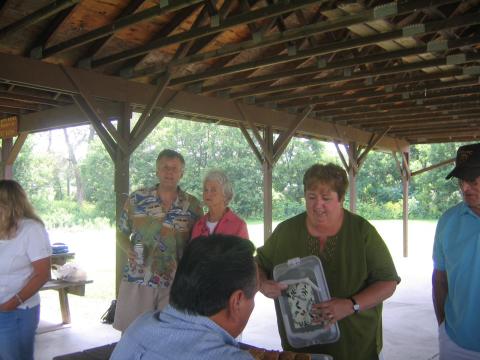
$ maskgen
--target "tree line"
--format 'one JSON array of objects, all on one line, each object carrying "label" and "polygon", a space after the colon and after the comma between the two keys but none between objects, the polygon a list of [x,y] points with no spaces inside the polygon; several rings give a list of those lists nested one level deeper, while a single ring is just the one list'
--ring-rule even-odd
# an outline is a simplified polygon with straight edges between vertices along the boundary
[{"label": "tree line", "polygon": [[[14,165],[14,176],[25,188],[38,212],[50,227],[68,226],[101,223],[115,223],[114,167],[111,159],[91,127],[84,126],[32,135],[28,138]],[[187,167],[180,186],[201,199],[203,175],[211,168],[219,168],[225,171],[234,184],[235,194],[231,207],[244,218],[251,220],[261,220],[263,215],[263,182],[261,166],[239,129],[227,126],[165,118],[132,155],[130,163],[130,182],[131,190],[156,184],[155,161],[159,151],[165,148],[175,149],[185,157]],[[341,165],[338,155],[326,143],[311,139],[293,138],[273,170],[273,219],[282,220],[304,210],[302,179],[304,171],[315,162],[333,162]],[[368,219],[396,219],[402,216],[402,182],[394,159],[391,153],[370,152],[357,177],[357,212]],[[452,165],[426,172],[412,178],[409,191],[410,219],[437,219],[444,210],[461,200],[456,183],[444,179]],[[411,169],[420,169],[455,156],[458,143],[421,145],[411,147]],[[54,149],[61,144],[62,150]]]}]

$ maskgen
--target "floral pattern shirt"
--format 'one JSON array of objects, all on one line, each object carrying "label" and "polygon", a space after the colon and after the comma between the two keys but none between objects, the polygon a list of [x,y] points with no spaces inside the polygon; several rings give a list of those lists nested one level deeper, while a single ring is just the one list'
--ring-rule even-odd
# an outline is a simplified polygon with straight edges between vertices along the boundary
[{"label": "floral pattern shirt", "polygon": [[129,260],[124,268],[123,279],[129,282],[134,282],[145,286],[167,288],[171,286],[176,270],[177,264],[190,237],[192,226],[203,213],[199,200],[178,188],[178,195],[170,209],[165,210],[161,200],[157,194],[157,185],[150,188],[139,189],[131,194],[127,200],[120,216],[118,228],[123,235],[129,238],[132,249],[140,247],[139,255],[140,259],[136,261]]}]

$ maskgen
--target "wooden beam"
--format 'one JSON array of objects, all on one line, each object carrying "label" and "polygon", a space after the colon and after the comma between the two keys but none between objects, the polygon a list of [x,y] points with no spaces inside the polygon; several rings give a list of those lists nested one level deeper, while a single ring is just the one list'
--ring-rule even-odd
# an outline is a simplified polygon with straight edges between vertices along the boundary
[{"label": "wooden beam", "polygon": [[356,177],[359,170],[359,166],[357,162],[358,153],[356,143],[351,141],[346,147],[347,153],[350,161],[349,164],[350,164],[348,173],[349,181],[349,191],[350,197],[349,208],[352,213],[356,213],[356,203],[357,199],[356,182]]},{"label": "wooden beam", "polygon": [[273,163],[266,160],[269,158],[271,159],[273,156],[273,131],[271,127],[266,127],[264,130],[264,136],[266,147],[267,153],[264,153],[263,172],[263,188],[264,220],[264,242],[268,239],[272,232],[272,225],[273,219],[272,212],[272,208],[273,168]]},{"label": "wooden beam", "polygon": [[115,142],[112,137],[108,132],[105,127],[102,126],[102,122],[93,107],[90,103],[86,102],[84,98],[78,95],[74,95],[73,98],[78,107],[90,121],[96,132],[113,161],[115,158]]},{"label": "wooden beam", "polygon": [[[211,69],[201,73],[180,77],[172,80],[172,85],[192,83],[211,78],[255,69],[267,66],[279,64],[333,53],[376,44],[384,41],[400,39],[404,37],[402,29],[343,41],[336,41],[322,45],[316,48],[297,51],[297,55],[288,55],[288,54],[246,62],[218,69]],[[455,28],[462,26],[472,25],[480,23],[480,14],[474,13],[445,20],[425,23],[425,31],[422,35],[434,33],[441,29],[445,30]]]},{"label": "wooden beam", "polygon": [[[393,16],[386,13],[383,17],[374,8],[366,10],[355,14],[348,14],[339,18],[329,20],[319,21],[293,29],[281,30],[277,33],[264,36],[260,39],[248,40],[234,45],[187,57],[180,60],[171,62],[168,66],[175,66],[188,65],[197,62],[216,59],[216,58],[235,55],[239,52],[283,43],[292,42],[299,39],[306,38],[323,33],[335,31],[340,29],[374,20],[378,21],[383,18],[387,18]],[[424,1],[412,1],[405,3],[399,4],[397,8],[397,15],[405,14],[411,11],[419,11],[425,7],[431,6],[431,2],[423,0]],[[150,75],[157,72],[163,72],[165,68],[159,67],[152,67],[132,72],[133,77]],[[441,1],[444,4],[453,2],[453,0]]]},{"label": "wooden beam", "polygon": [[255,155],[261,164],[262,162],[263,164],[264,159],[253,140],[248,132],[248,131],[243,123],[238,123],[238,125],[241,131]]},{"label": "wooden beam", "polygon": [[150,115],[148,123],[145,123],[139,131],[135,132],[135,136],[132,136],[132,140],[129,148],[129,152],[132,153],[141,143],[169,112],[172,103],[178,94],[179,93],[173,93],[169,99],[164,103],[161,109],[156,111]]},{"label": "wooden beam", "polygon": [[[347,91],[357,91],[385,86],[413,83],[424,81],[464,75],[463,68],[450,69],[446,71],[439,71],[434,73],[422,75],[412,75],[407,78],[399,79],[398,77],[393,79],[389,78],[382,80],[378,80],[379,77],[404,73],[411,73],[428,68],[447,65],[447,59],[435,59],[422,62],[418,62],[369,71],[360,71],[357,73],[349,75],[340,75],[318,79],[300,81],[301,86],[299,86],[299,82],[294,80],[286,84],[274,86],[259,86],[253,89],[235,92],[229,94],[229,98],[235,99],[253,96],[268,94],[268,97],[258,99],[258,103],[276,102],[294,99],[308,98],[314,96],[326,96]],[[274,94],[290,90],[296,90],[300,87],[305,88],[320,86],[366,79],[375,77],[378,78],[370,83],[357,82],[333,88],[326,87],[318,88],[313,90],[290,94]],[[480,55],[474,55],[466,62],[474,62],[480,60]]]},{"label": "wooden beam", "polygon": [[78,0],[57,0],[43,7],[24,17],[19,20],[0,29],[0,39],[5,37],[12,33],[19,31],[26,27],[34,24],[54,15],[59,12],[76,4],[80,1]]},{"label": "wooden beam", "polygon": [[[362,106],[357,106],[354,108],[348,108],[329,110],[323,110],[320,115],[330,117],[341,122],[345,125],[353,125],[357,122],[362,122],[362,117],[369,118],[374,115],[383,114],[387,115],[390,114],[399,116],[421,114],[427,111],[431,111],[436,110],[440,111],[445,110],[454,110],[460,108],[475,108],[480,105],[480,97],[472,95],[469,96],[444,99],[431,100],[427,99],[418,101],[414,100],[406,100],[394,106],[388,104],[384,105]],[[361,120],[356,121],[357,117]]]},{"label": "wooden beam", "polygon": [[[96,126],[97,132],[102,126],[106,129],[110,135],[124,152],[127,153],[128,149],[128,145],[124,139],[119,135],[115,127],[96,110],[96,102],[92,95],[79,78],[75,78],[75,74],[65,67],[62,67],[65,73],[72,83],[78,90],[79,94],[73,96],[75,103],[84,111],[86,116],[89,117],[95,127]],[[108,142],[110,146],[110,141],[108,141]]]},{"label": "wooden beam", "polygon": [[[354,94],[347,97],[343,95],[341,101],[370,97],[368,98],[383,96],[402,95],[406,93],[411,94],[417,92],[423,92],[423,98],[428,97],[428,93],[432,90],[446,88],[447,83],[450,87],[471,86],[475,86],[479,84],[477,78],[464,78],[462,69],[454,69],[446,72],[439,72],[423,75],[413,75],[403,78],[389,78],[384,80],[373,82],[372,84],[356,83],[346,85],[332,88],[326,87],[304,92],[281,94],[264,97],[256,99],[257,104],[271,103],[274,102],[278,103],[278,108],[287,108],[304,104],[305,102],[318,104],[329,102],[338,98],[338,94],[347,93]],[[463,76],[460,80],[441,81],[441,79],[447,78],[453,76]],[[346,80],[340,80],[345,82]],[[288,101],[294,99],[294,101]]]},{"label": "wooden beam", "polygon": [[0,99],[4,99],[15,100],[23,102],[34,103],[45,105],[56,106],[67,105],[68,102],[60,100],[56,100],[52,98],[44,97],[37,96],[24,94],[8,91],[0,91]]},{"label": "wooden beam", "polygon": [[86,33],[44,49],[34,49],[30,55],[37,59],[50,57],[58,53],[75,48],[98,39],[106,37],[123,28],[139,22],[144,21],[164,13],[176,11],[193,4],[200,2],[204,0],[179,0],[166,6],[158,5],[149,8],[143,11],[132,14],[121,18],[113,22]]},{"label": "wooden beam", "polygon": [[[72,104],[64,107],[52,108],[47,110],[26,114],[19,115],[19,132],[26,132],[31,133],[35,132],[52,130],[72,126],[88,125],[92,123],[90,121],[76,104]],[[107,119],[118,119],[120,113],[118,103],[107,103],[103,102],[98,104],[101,111]]]},{"label": "wooden beam", "polygon": [[158,80],[156,91],[152,94],[152,98],[149,101],[144,111],[143,111],[132,132],[132,137],[135,138],[149,120],[160,99],[160,98],[168,83],[170,79],[171,75],[168,71],[162,78]]},{"label": "wooden beam", "polygon": [[344,167],[347,172],[349,171],[349,166],[339,146],[339,145],[338,141],[334,141],[334,144],[336,148],[337,152]]},{"label": "wooden beam", "polygon": [[360,113],[344,116],[329,115],[333,121],[349,125],[366,125],[374,127],[381,127],[385,125],[390,125],[394,121],[395,126],[405,126],[412,123],[418,123],[418,119],[441,119],[457,115],[462,116],[480,110],[480,103],[471,102],[464,102],[465,106],[458,104],[451,106],[446,106],[442,108],[438,107],[421,106],[409,107],[404,110],[380,110],[373,107],[371,112]]},{"label": "wooden beam", "polygon": [[236,108],[237,108],[239,113],[242,118],[243,122],[248,124],[255,137],[261,148],[265,159],[271,166],[274,164],[273,159],[273,152],[271,155],[271,151],[269,151],[267,144],[264,139],[263,140],[257,128],[254,124],[250,117],[246,115],[240,104],[236,103],[235,104]]},{"label": "wooden beam", "polygon": [[273,160],[275,164],[279,159],[288,145],[291,139],[304,120],[309,116],[314,106],[307,106],[302,112],[302,113],[298,115],[294,122],[292,127],[281,133],[273,145]]},{"label": "wooden beam", "polygon": [[271,6],[266,6],[257,10],[252,11],[225,19],[221,25],[217,27],[206,26],[152,41],[145,45],[118,53],[113,55],[109,55],[99,59],[92,60],[91,65],[94,68],[146,54],[153,50],[175,44],[189,41],[224,31],[240,25],[262,20],[270,17],[277,16],[283,13],[291,11],[318,3],[326,2],[328,0],[292,0],[287,3],[281,3]]},{"label": "wooden beam", "polygon": [[[121,19],[134,13],[139,9],[141,5],[145,3],[146,0],[133,0],[128,3],[126,7],[122,9],[121,13],[117,17],[115,20]],[[108,42],[115,36],[111,33],[109,36],[103,37],[94,41],[89,47],[88,52],[91,55],[86,58],[91,58]],[[40,44],[44,47],[46,44]]]},{"label": "wooden beam", "polygon": [[13,138],[3,138],[2,140],[1,138],[2,145],[0,149],[1,158],[0,165],[0,179],[12,179],[13,177],[13,167],[11,164],[7,164],[7,160],[12,150],[13,146]]},{"label": "wooden beam", "polygon": [[[168,70],[173,70],[173,64],[187,56],[182,52],[182,56],[173,58],[166,66],[162,65],[156,65],[144,67],[142,70],[136,70],[135,67],[138,62],[136,61],[123,67],[119,73],[122,76],[126,78],[132,78],[137,77],[139,73],[143,72],[147,75],[152,75],[160,73],[163,73]],[[216,33],[205,37],[201,38],[196,41],[193,40],[188,43],[183,43],[180,47],[185,47],[188,55],[199,51],[220,34]],[[223,20],[231,10],[233,0],[228,0],[223,3],[219,11],[220,20]],[[172,30],[173,32],[172,25],[176,24],[176,20],[181,20],[181,15],[179,12],[175,17],[167,26],[167,28],[162,30],[160,35],[165,37],[169,35]],[[204,13],[206,13],[205,7],[198,16],[191,28],[195,28],[200,26],[200,20],[203,20]],[[158,39],[158,36],[154,37]],[[142,54],[141,58],[143,58]]]},{"label": "wooden beam", "polygon": [[372,123],[367,120],[366,122],[357,124],[357,126],[367,127],[371,130],[383,129],[387,126],[391,126],[393,132],[397,132],[405,130],[413,127],[417,129],[432,127],[433,126],[438,127],[442,125],[459,125],[462,123],[466,123],[471,120],[479,117],[480,113],[480,108],[479,108],[445,114],[438,114],[432,111],[432,114],[426,114],[422,116],[414,115],[405,118],[391,117],[381,122],[376,123]]},{"label": "wooden beam", "polygon": [[[129,177],[130,173],[129,168],[129,162],[131,153],[125,153],[117,147],[115,152],[116,156],[114,160],[114,185],[116,209],[116,223],[118,225],[125,201],[127,200],[129,192]],[[121,106],[121,115],[118,119],[118,129],[120,134],[129,144],[130,140],[130,127],[132,111],[130,104],[123,103]],[[123,272],[123,268],[127,260],[127,257],[124,251],[118,246],[116,246],[116,276],[115,276],[116,292],[117,296]],[[118,242],[120,235],[117,225],[116,227],[116,237]]]},{"label": "wooden beam", "polygon": [[411,175],[412,177],[420,174],[437,168],[442,167],[449,164],[454,163],[456,159],[454,158],[450,158],[452,159],[445,160],[438,163],[434,164],[430,166],[425,167],[419,170],[411,172]]},{"label": "wooden beam", "polygon": [[[379,53],[372,55],[356,57],[352,59],[337,59],[322,66],[320,69],[318,65],[304,67],[291,70],[279,71],[269,74],[245,78],[233,79],[219,84],[209,85],[202,87],[201,92],[208,92],[217,91],[261,83],[266,82],[276,81],[280,79],[315,74],[319,73],[319,71],[328,71],[354,67],[360,65],[377,63],[395,59],[400,59],[404,57],[429,53],[428,49],[428,45],[422,45],[417,47]],[[480,42],[480,36],[474,36],[472,37],[448,40],[446,47],[450,50],[462,47],[478,45]],[[176,84],[177,80],[173,79],[172,84]],[[379,72],[384,71],[381,69],[377,69]],[[355,72],[354,76],[358,75]]]},{"label": "wooden beam", "polygon": [[57,29],[73,10],[76,7],[72,7],[64,9],[58,13],[56,15],[49,23],[42,32],[36,35],[35,39],[23,53],[24,56],[30,56],[31,52],[36,48],[40,48],[44,47],[50,38],[55,32]]},{"label": "wooden beam", "polygon": [[22,147],[25,142],[28,135],[28,133],[22,132],[20,132],[16,139],[10,152],[9,153],[7,158],[5,162],[6,165],[13,165],[18,156],[19,153]]},{"label": "wooden beam", "polygon": [[376,134],[372,134],[372,136],[371,140],[368,145],[360,155],[359,154],[358,161],[358,165],[360,169],[362,166],[368,154],[379,142],[383,137],[387,134],[391,127],[387,127],[382,133],[377,136],[374,135]]},{"label": "wooden beam", "polygon": [[[348,108],[353,108],[368,105],[378,105],[395,104],[399,102],[407,102],[411,101],[422,100],[426,102],[433,99],[437,99],[461,96],[467,96],[479,94],[480,90],[478,82],[473,81],[468,83],[473,86],[469,88],[457,90],[449,90],[448,84],[435,86],[436,93],[429,93],[426,98],[423,94],[413,95],[406,99],[401,96],[405,91],[401,91],[395,94],[388,93],[358,97],[353,96],[349,97],[345,97],[335,102],[335,105],[328,105],[328,101],[307,101],[308,104],[313,103],[321,106],[321,109],[330,110]],[[363,99],[368,96],[368,100]],[[466,83],[462,83],[463,87]],[[439,90],[447,90],[445,91],[437,91]],[[361,103],[356,101],[361,100]]]},{"label": "wooden beam", "polygon": [[26,102],[16,100],[2,99],[0,97],[0,106],[9,108],[18,109],[37,111],[40,111],[44,109],[49,107],[50,106],[45,106],[38,104],[33,104]]},{"label": "wooden beam", "polygon": [[[195,11],[196,7],[204,5],[201,4],[194,4],[182,9],[175,14],[172,20],[167,23],[159,32],[154,35],[153,40],[165,37],[169,35]],[[130,59],[129,60],[118,73],[119,75],[124,77],[128,77],[129,72],[133,70],[138,64],[142,62],[145,57],[141,55]],[[93,57],[93,53],[92,56],[85,58],[80,62],[90,64]],[[204,13],[204,8],[200,11]],[[165,71],[169,71],[169,69],[165,69]],[[111,35],[112,38],[115,35]]]},{"label": "wooden beam", "polygon": [[[71,95],[79,93],[63,71],[60,66],[12,55],[0,54],[0,79],[9,83],[40,89],[45,89]],[[76,78],[80,78],[92,97],[118,102],[126,102],[141,108],[147,104],[155,90],[155,86],[131,81],[86,70],[72,68],[68,70],[74,74]],[[244,121],[233,101],[216,97],[208,97],[180,91],[172,102],[169,114],[173,116],[195,116],[223,121],[234,124]],[[242,104],[242,109],[250,116],[255,119],[255,123],[260,126],[266,126],[271,125],[275,131],[282,131],[289,128],[296,116],[283,111],[278,111],[261,107]],[[331,122],[319,121],[310,117],[303,122],[298,131],[301,136],[312,136],[322,139],[338,138]],[[355,140],[359,144],[367,144],[370,133],[350,127],[340,126],[345,141]],[[386,137],[378,144],[381,149],[394,149],[394,142],[392,138]],[[162,103],[170,98],[175,92],[167,88],[161,96]]]}]

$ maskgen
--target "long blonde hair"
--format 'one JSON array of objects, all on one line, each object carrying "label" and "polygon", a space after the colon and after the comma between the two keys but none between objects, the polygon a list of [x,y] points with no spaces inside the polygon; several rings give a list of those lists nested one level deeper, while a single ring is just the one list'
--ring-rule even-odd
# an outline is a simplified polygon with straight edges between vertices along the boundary
[{"label": "long blonde hair", "polygon": [[24,190],[19,183],[13,180],[0,180],[0,238],[5,239],[10,239],[14,237],[18,229],[18,224],[21,219],[26,218],[35,220],[43,224],[43,222],[35,212]]}]

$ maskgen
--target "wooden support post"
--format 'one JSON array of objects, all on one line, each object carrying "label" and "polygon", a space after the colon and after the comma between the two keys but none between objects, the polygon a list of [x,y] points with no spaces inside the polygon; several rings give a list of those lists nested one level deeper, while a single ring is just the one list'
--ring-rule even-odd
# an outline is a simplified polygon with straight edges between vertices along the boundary
[{"label": "wooden support post", "polygon": [[402,156],[402,162],[400,163],[395,152],[392,151],[398,170],[399,169],[402,180],[403,204],[403,256],[408,258],[408,194],[409,180],[411,176],[409,165],[409,148],[406,152],[402,152],[398,146],[398,151]]},{"label": "wooden support post", "polygon": [[350,211],[354,213],[356,212],[357,191],[356,186],[356,178],[358,171],[358,163],[357,165],[358,154],[357,147],[355,142],[351,142],[346,148],[348,153],[349,161],[348,169],[349,183],[350,210]]},{"label": "wooden support post", "polygon": [[1,158],[1,174],[0,174],[2,179],[12,179],[13,177],[13,163],[9,164],[7,160],[8,159],[13,147],[13,138],[4,138],[6,139],[2,139]]},{"label": "wooden support post", "polygon": [[[262,164],[263,172],[264,212],[264,243],[272,233],[273,214],[272,216],[272,184],[273,164],[266,159],[269,157],[265,157]],[[264,131],[264,135],[265,149],[268,153],[270,158],[274,157],[273,156],[273,132],[271,127],[267,127]]]},{"label": "wooden support post", "polygon": [[402,179],[403,201],[403,256],[408,258],[408,213],[409,209],[408,205],[409,191],[409,182],[410,178],[409,161],[409,152],[403,152],[402,171]]},{"label": "wooden support post", "polygon": [[[116,202],[116,218],[117,224],[122,210],[129,193],[129,167],[130,153],[124,153],[118,145],[116,148],[114,164],[115,171],[114,178],[114,186]],[[121,117],[119,118],[118,127],[119,134],[128,144],[130,141],[130,130],[131,110],[129,104],[124,104],[124,108]],[[122,276],[123,268],[127,260],[123,251],[117,246],[116,249],[116,275],[115,279],[116,291],[116,297],[117,297]],[[117,225],[116,230],[116,239],[118,244],[120,234]]]},{"label": "wooden support post", "polygon": [[[263,131],[263,138],[252,120],[245,114],[240,103],[235,103],[236,107],[240,115],[244,122],[239,124],[242,132],[255,154],[262,164],[263,180],[263,192],[264,214],[264,241],[266,241],[272,232],[272,225],[273,221],[272,210],[272,177],[274,162],[273,160],[274,152],[273,131],[271,126],[267,126]],[[254,142],[244,125],[245,123],[248,124],[252,131],[254,136],[259,144],[261,151]]]}]

